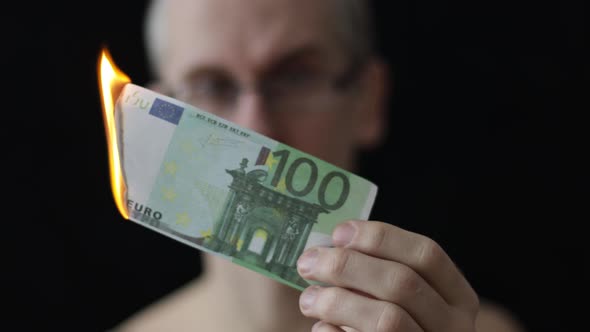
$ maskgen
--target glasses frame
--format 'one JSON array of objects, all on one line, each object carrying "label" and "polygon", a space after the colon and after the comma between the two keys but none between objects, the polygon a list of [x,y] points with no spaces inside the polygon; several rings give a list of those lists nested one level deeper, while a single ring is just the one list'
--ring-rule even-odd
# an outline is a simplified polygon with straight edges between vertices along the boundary
[{"label": "glasses frame", "polygon": [[[186,81],[168,94],[175,98],[211,112],[217,113],[230,112],[236,108],[239,98],[244,92],[251,91],[261,96],[269,108],[278,111],[298,110],[299,111],[311,109],[315,105],[321,105],[323,101],[337,94],[349,91],[351,86],[358,82],[367,62],[363,59],[357,58],[349,62],[345,69],[335,75],[325,75],[321,73],[315,73],[303,79],[304,82],[277,81],[265,80],[249,86],[245,86],[234,79],[228,80],[230,86],[224,87],[225,91],[212,93],[207,86],[197,90]],[[195,95],[194,91],[201,91]],[[308,84],[298,86],[295,84]]]}]

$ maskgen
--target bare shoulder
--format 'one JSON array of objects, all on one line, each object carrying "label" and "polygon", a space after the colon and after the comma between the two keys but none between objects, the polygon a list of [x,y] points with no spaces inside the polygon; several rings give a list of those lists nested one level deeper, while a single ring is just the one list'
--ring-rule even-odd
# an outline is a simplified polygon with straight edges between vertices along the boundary
[{"label": "bare shoulder", "polygon": [[194,325],[196,319],[198,319],[198,308],[199,304],[197,300],[199,295],[195,296],[195,290],[193,285],[187,285],[156,302],[148,306],[142,310],[132,315],[109,332],[124,332],[179,331],[183,331]]},{"label": "bare shoulder", "polygon": [[489,301],[481,300],[480,310],[476,322],[476,328],[478,332],[524,332],[526,331],[524,327],[515,316],[504,308]]}]

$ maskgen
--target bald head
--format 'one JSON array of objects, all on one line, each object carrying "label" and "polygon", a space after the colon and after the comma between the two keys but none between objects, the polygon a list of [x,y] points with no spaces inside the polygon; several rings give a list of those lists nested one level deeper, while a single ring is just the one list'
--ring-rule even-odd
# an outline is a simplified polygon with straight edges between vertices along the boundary
[{"label": "bald head", "polygon": [[196,15],[203,20],[209,21],[211,25],[220,24],[235,24],[236,12],[245,12],[234,9],[247,3],[252,10],[248,13],[254,13],[262,16],[277,15],[276,8],[282,8],[287,12],[299,11],[309,20],[321,20],[324,24],[323,29],[332,36],[334,40],[340,44],[342,51],[356,61],[361,61],[374,52],[374,35],[370,8],[368,0],[250,0],[246,3],[242,0],[151,0],[146,13],[144,24],[144,34],[150,68],[152,74],[159,77],[168,52],[171,46],[170,41],[173,37],[173,26],[188,23],[182,21],[183,12],[191,11],[200,11]]}]

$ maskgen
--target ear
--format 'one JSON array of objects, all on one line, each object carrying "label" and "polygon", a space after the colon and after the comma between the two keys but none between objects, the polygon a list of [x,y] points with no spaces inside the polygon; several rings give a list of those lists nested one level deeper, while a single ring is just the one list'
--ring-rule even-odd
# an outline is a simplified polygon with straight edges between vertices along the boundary
[{"label": "ear", "polygon": [[389,67],[382,59],[375,57],[369,62],[361,79],[361,91],[362,95],[357,106],[357,135],[359,148],[371,148],[381,143],[385,135],[388,121],[387,117],[388,99],[390,89],[389,74]]}]

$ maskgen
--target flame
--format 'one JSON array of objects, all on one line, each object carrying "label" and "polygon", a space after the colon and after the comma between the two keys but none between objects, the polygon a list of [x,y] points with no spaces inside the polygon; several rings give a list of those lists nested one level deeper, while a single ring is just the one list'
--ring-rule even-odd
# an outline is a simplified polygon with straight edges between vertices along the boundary
[{"label": "flame", "polygon": [[120,213],[125,219],[129,219],[129,215],[126,206],[126,185],[123,176],[123,170],[121,164],[121,158],[119,154],[119,144],[115,120],[115,103],[124,86],[131,81],[129,77],[116,67],[107,49],[102,49],[98,66],[99,85],[101,97],[103,113],[103,117],[106,133],[108,149],[110,175],[112,191],[116,205]]}]

